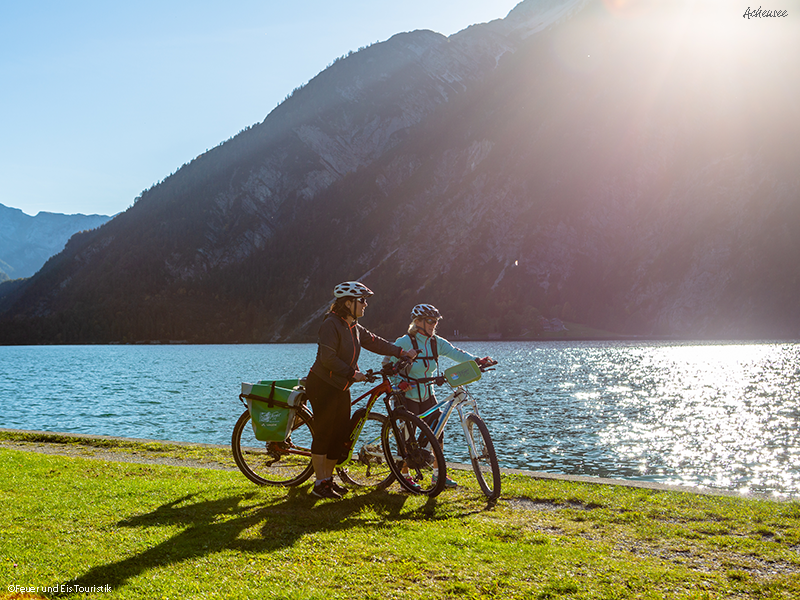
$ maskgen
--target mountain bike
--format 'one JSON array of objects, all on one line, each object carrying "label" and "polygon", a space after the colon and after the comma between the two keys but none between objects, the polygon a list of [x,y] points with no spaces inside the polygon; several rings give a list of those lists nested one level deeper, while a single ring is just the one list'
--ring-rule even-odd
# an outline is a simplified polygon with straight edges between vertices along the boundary
[{"label": "mountain bike", "polygon": [[[235,463],[245,476],[258,485],[292,486],[302,484],[314,473],[311,458],[311,449],[314,433],[314,422],[313,415],[303,397],[298,405],[291,407],[285,403],[273,400],[274,405],[294,412],[290,433],[285,440],[264,442],[257,439],[251,424],[251,411],[247,408],[234,425],[231,442]],[[355,412],[351,418],[352,431],[347,454],[337,467],[337,473],[343,481],[352,485],[385,488],[395,479],[384,459],[379,435],[387,418],[383,415],[361,409]],[[298,380],[298,391],[303,389],[304,380]],[[247,395],[242,394],[239,399],[246,405]],[[264,399],[252,395],[250,399]]]},{"label": "mountain bike", "polygon": [[[501,490],[500,470],[493,443],[487,427],[478,412],[477,402],[463,384],[457,386],[449,396],[418,416],[423,419],[441,410],[440,415],[432,430],[437,439],[440,437],[453,412],[457,411],[467,443],[472,466],[481,490],[491,501],[499,498]],[[422,383],[431,382],[442,386],[447,379],[444,375],[421,379],[411,379],[411,381]],[[481,373],[491,369],[497,362],[492,361],[477,365]]]},{"label": "mountain bike", "polygon": [[[432,466],[435,456],[440,466],[445,464],[438,444],[432,445],[430,450],[423,449],[413,433],[417,428],[428,445],[435,439],[426,424],[400,407],[394,408],[392,398],[395,393],[388,378],[396,373],[398,365],[386,365],[378,372],[366,371],[367,381],[374,382],[380,377],[382,382],[353,401],[353,405],[368,397],[367,405],[355,411],[351,418],[351,433],[346,454],[337,467],[337,473],[344,482],[352,485],[384,488],[389,486],[406,463],[412,466],[416,485],[401,477],[400,485],[411,492],[435,495],[443,490],[445,478],[444,465],[441,473]],[[283,441],[262,442],[256,439],[251,423],[250,410],[245,410],[234,426],[231,444],[235,462],[244,475],[256,484],[290,486],[299,485],[308,479],[314,471],[311,462],[311,448],[314,432],[313,415],[304,401],[293,407],[274,399],[273,404],[295,410],[289,436]],[[390,417],[372,411],[376,401],[383,396]],[[246,404],[247,395],[241,393],[240,400]],[[302,389],[303,380],[297,380],[297,389]]]},{"label": "mountain bike", "polygon": [[385,364],[377,373],[370,370],[365,373],[366,381],[375,382],[379,377],[382,381],[355,401],[368,397],[367,405],[363,409],[368,415],[379,398],[383,398],[387,413],[381,430],[380,439],[384,457],[394,479],[408,492],[435,497],[444,489],[446,481],[446,465],[441,447],[430,428],[418,417],[407,411],[400,402],[403,393],[393,387],[389,378],[396,375],[398,370],[410,365],[410,360]]}]

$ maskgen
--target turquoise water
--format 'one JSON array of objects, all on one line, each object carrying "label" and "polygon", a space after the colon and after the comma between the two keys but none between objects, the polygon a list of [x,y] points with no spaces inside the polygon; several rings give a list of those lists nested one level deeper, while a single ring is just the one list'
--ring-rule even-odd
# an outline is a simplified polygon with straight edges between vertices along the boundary
[{"label": "turquoise water", "polygon": [[[800,490],[800,343],[721,344],[695,343],[507,342],[463,342],[460,346],[478,355],[491,355],[501,361],[496,370],[470,386],[494,439],[501,465],[506,467],[694,485],[795,496]],[[184,345],[0,347],[0,427],[226,444],[235,421],[243,409],[238,399],[241,382],[304,376],[315,355],[315,344],[198,346]],[[457,423],[448,426],[445,451],[448,460],[465,461],[465,445]],[[361,368],[379,368],[380,358],[367,352],[362,355]],[[366,384],[355,384],[354,397],[369,388]]]}]

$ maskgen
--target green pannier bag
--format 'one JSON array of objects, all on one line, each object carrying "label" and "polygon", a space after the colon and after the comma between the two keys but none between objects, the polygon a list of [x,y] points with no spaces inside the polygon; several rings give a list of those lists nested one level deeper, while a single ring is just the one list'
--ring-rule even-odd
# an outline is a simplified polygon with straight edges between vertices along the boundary
[{"label": "green pannier bag", "polygon": [[251,418],[251,422],[256,439],[265,442],[276,442],[285,441],[290,435],[294,421],[296,407],[303,403],[305,399],[304,389],[296,388],[298,380],[294,380],[262,381],[257,384],[242,383],[242,396],[246,399]]},{"label": "green pannier bag", "polygon": [[468,384],[481,379],[481,373],[480,369],[475,361],[470,360],[455,365],[444,371],[444,376],[449,385],[454,388],[459,386]]}]

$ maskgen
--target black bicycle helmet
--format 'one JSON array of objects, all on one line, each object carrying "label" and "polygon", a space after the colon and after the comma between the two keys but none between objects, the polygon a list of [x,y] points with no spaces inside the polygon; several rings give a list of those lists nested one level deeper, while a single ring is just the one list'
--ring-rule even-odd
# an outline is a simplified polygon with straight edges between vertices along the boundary
[{"label": "black bicycle helmet", "polygon": [[430,318],[441,319],[442,317],[440,313],[436,307],[430,304],[418,304],[412,309],[411,316],[412,319],[423,318],[429,317]]}]

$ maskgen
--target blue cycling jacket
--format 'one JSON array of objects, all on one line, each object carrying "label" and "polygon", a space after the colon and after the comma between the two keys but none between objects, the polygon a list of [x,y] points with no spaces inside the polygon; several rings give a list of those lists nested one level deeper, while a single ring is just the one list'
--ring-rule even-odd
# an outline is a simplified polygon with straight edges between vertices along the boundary
[{"label": "blue cycling jacket", "polygon": [[[415,336],[420,353],[406,373],[410,378],[417,379],[431,377],[438,374],[438,363],[434,360],[431,345],[432,338],[418,332]],[[439,336],[435,336],[439,358],[444,356],[458,363],[479,358],[452,345],[449,341]],[[405,397],[418,402],[426,400],[433,395],[433,383],[414,385],[410,390],[405,392]],[[409,333],[397,339],[395,344],[404,350],[410,350],[414,348]],[[396,378],[393,382],[396,386],[402,378]],[[391,362],[396,362],[397,358],[390,358]]]}]

